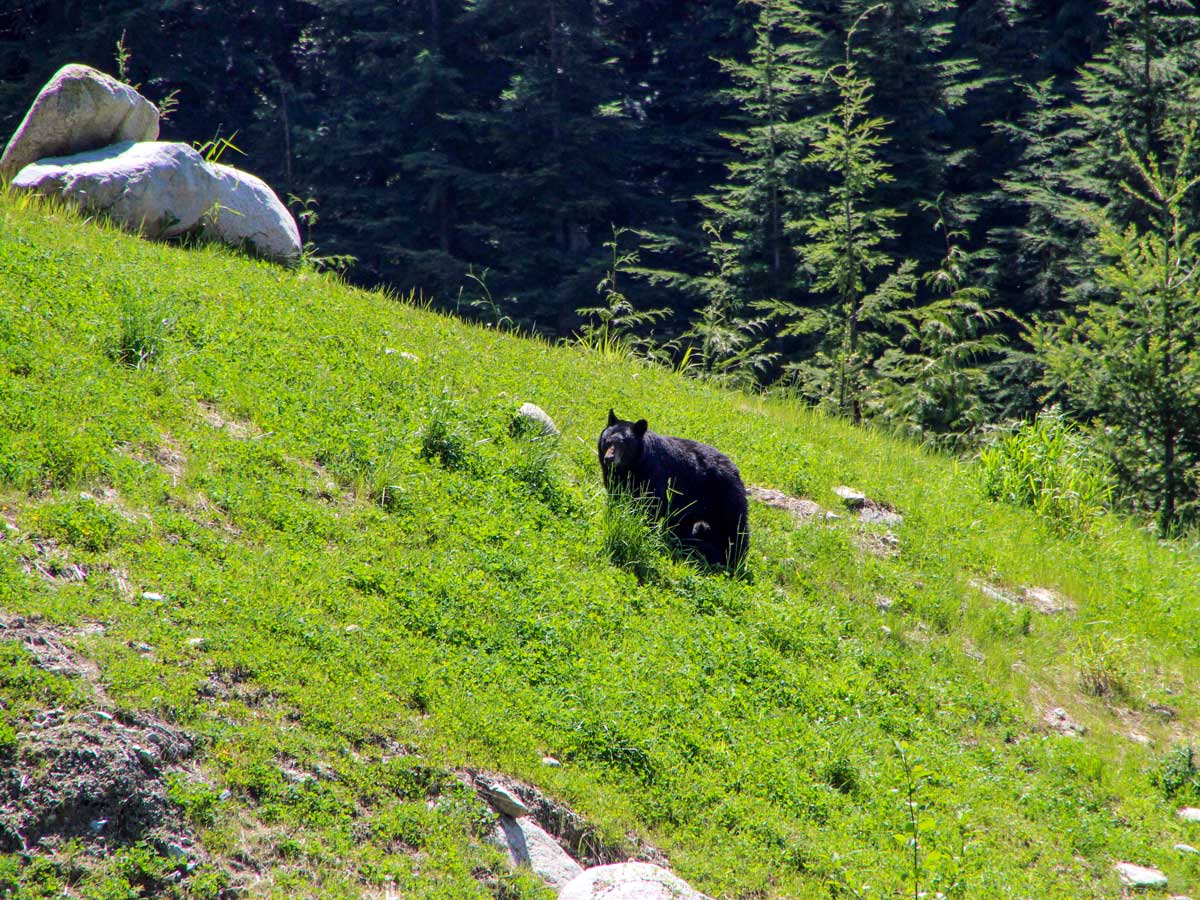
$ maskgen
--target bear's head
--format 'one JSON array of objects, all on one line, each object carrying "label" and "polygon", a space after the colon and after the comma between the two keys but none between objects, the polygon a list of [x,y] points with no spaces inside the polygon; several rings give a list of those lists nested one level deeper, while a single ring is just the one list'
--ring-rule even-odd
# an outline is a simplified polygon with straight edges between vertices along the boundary
[{"label": "bear's head", "polygon": [[644,439],[648,426],[647,420],[643,419],[633,422],[618,419],[613,410],[609,410],[608,426],[602,432],[599,439],[598,450],[601,465],[606,477],[606,484],[610,475],[620,475],[629,471],[640,459],[643,451]]}]

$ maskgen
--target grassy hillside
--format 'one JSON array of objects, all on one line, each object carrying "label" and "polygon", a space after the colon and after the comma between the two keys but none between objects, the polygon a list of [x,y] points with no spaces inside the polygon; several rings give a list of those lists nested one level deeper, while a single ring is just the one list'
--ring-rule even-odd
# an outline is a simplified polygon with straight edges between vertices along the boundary
[{"label": "grassy hillside", "polygon": [[[656,846],[679,874],[712,897],[913,896],[915,830],[919,888],[956,898],[1115,897],[1118,859],[1162,867],[1174,894],[1200,890],[1200,858],[1173,849],[1200,836],[1174,809],[1200,797],[1185,748],[1199,739],[1200,563],[1114,519],[1086,537],[1059,538],[1028,513],[982,500],[972,468],[789,404],[721,391],[656,369],[486,330],[317,276],[248,261],[222,249],[157,246],[0,195],[0,516],[0,615],[48,630],[91,671],[47,671],[29,641],[0,642],[0,761],[29,757],[46,712],[81,717],[97,692],[126,716],[155,715],[195,741],[196,752],[168,777],[169,796],[200,843],[186,866],[159,844],[75,841],[56,849],[0,844],[0,891],[20,896],[214,896],[231,885],[251,896],[550,897],[479,841],[489,813],[453,776],[468,767],[524,779],[585,817],[607,847]],[[695,437],[726,450],[750,482],[843,508],[831,489],[850,484],[905,515],[895,540],[852,516],[796,524],[787,512],[753,502],[750,577],[739,581],[660,554],[641,557],[637,575],[604,553],[605,507],[593,445],[610,407],[659,431]],[[540,404],[565,432],[555,447],[509,434],[512,412],[525,400]],[[978,584],[1015,595],[1030,585],[1055,590],[1071,608],[1055,615],[998,599]],[[1081,738],[1060,734],[1042,721],[1057,706],[1087,730]]]}]

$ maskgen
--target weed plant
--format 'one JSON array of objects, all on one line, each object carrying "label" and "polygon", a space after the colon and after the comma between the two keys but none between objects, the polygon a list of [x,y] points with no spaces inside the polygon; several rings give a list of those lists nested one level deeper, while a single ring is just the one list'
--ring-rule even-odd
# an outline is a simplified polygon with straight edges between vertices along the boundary
[{"label": "weed plant", "polygon": [[1188,743],[1173,748],[1166,753],[1158,763],[1152,775],[1152,781],[1162,792],[1165,799],[1195,802],[1200,801],[1200,754],[1194,744]]},{"label": "weed plant", "polygon": [[141,369],[151,367],[159,357],[164,343],[171,331],[173,322],[163,307],[143,299],[126,298],[121,303],[118,330],[109,344],[108,355],[113,360],[134,369]]},{"label": "weed plant", "polygon": [[631,572],[642,582],[657,577],[670,550],[668,533],[661,520],[657,518],[657,505],[653,497],[639,496],[627,491],[618,491],[608,494],[604,503],[602,525],[604,555],[618,568]]},{"label": "weed plant", "polygon": [[981,452],[979,461],[982,489],[988,498],[1032,508],[1039,516],[1057,528],[1068,530],[1087,529],[1110,505],[1112,493],[1112,481],[1108,465],[1091,448],[1076,426],[1054,411],[1040,413],[1034,420],[999,438]]}]

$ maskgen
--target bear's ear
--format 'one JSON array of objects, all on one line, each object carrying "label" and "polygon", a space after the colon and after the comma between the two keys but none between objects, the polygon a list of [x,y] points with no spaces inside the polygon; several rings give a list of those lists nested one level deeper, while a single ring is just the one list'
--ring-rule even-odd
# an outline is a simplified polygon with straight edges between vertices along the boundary
[{"label": "bear's ear", "polygon": [[610,427],[614,425],[618,422],[618,418],[612,408],[610,408],[608,416],[608,426]]},{"label": "bear's ear", "polygon": [[641,419],[634,423],[632,430],[637,437],[642,437],[646,432],[648,428],[647,420]]}]

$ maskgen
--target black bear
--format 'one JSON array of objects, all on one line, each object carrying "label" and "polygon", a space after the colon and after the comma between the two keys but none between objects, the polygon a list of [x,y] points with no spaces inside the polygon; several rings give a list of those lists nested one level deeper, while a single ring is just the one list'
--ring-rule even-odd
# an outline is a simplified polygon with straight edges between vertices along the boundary
[{"label": "black bear", "polygon": [[600,435],[598,449],[604,484],[609,493],[625,488],[638,496],[654,498],[657,515],[666,519],[675,538],[685,547],[699,551],[710,565],[723,565],[735,568],[742,563],[749,546],[748,506],[745,489],[737,468],[728,457],[712,447],[695,441],[650,432],[645,418],[634,422],[620,420],[610,408],[607,426]]}]

